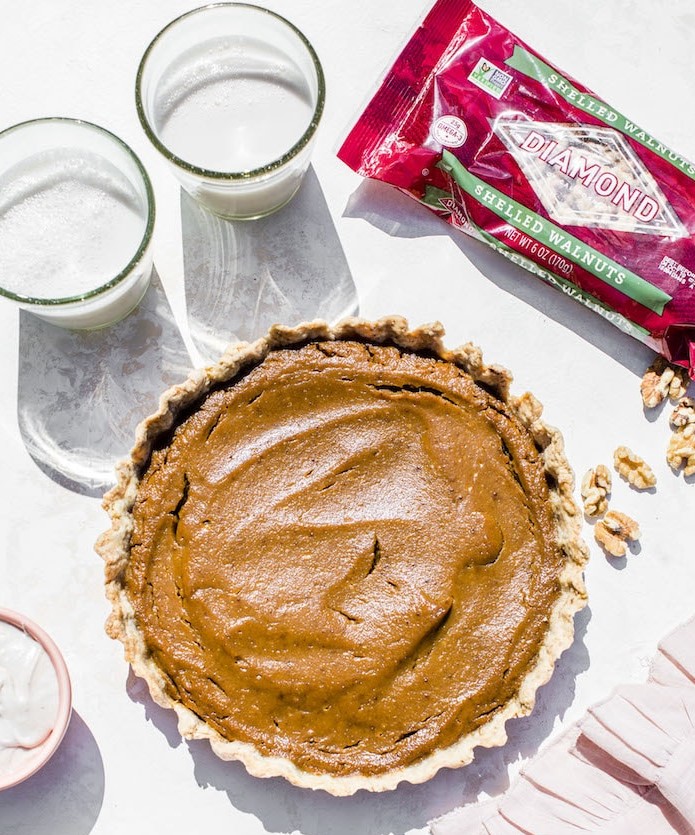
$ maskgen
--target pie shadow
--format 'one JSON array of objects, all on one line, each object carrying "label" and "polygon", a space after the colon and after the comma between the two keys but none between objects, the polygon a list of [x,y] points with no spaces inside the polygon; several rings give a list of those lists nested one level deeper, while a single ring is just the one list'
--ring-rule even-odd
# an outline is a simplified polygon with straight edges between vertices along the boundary
[{"label": "pie shadow", "polygon": [[140,419],[155,410],[160,392],[185,378],[189,374],[190,360],[158,276],[154,272],[151,283],[140,305],[123,320],[108,327],[89,331],[70,330],[55,326],[25,311],[20,311],[18,389],[18,420],[21,436],[27,450],[38,467],[54,481],[80,494],[99,497],[113,482],[115,463],[130,451]]},{"label": "pie shadow", "polygon": [[[444,769],[426,783],[418,785],[402,783],[392,792],[372,793],[362,790],[352,797],[336,798],[324,792],[298,788],[281,778],[260,779],[249,775],[241,763],[221,761],[212,751],[207,741],[195,740],[186,742],[192,758],[195,778],[200,787],[224,792],[235,808],[259,818],[268,833],[295,831],[304,835],[324,835],[329,831],[334,835],[402,835],[410,830],[425,827],[429,821],[457,807],[476,801],[481,794],[497,796],[509,787],[509,767],[534,755],[573,702],[576,676],[589,667],[589,656],[585,644],[585,637],[591,613],[588,607],[575,616],[575,637],[572,645],[560,658],[550,681],[538,691],[535,709],[530,716],[509,721],[507,725],[508,741],[504,746],[490,749],[478,748],[472,763],[460,769]],[[147,718],[164,734],[172,748],[181,744],[173,711],[160,708],[153,703],[144,684],[130,674],[128,689],[131,698],[143,704]]]},{"label": "pie shadow", "polygon": [[181,190],[181,211],[186,304],[191,341],[204,361],[216,360],[231,341],[253,341],[265,333],[272,324],[293,325],[317,318],[333,322],[358,311],[357,291],[343,249],[314,168],[310,166],[297,194],[284,208],[267,217],[251,221],[230,221],[210,213],[185,192]]},{"label": "pie shadow", "polygon": [[99,816],[103,802],[105,786],[105,775],[103,761],[95,738],[82,718],[74,709],[63,741],[49,762],[40,771],[19,785],[0,793],[0,832],[15,835],[54,835],[59,832],[82,835],[91,833]]},{"label": "pie shadow", "polygon": [[[454,228],[409,196],[386,183],[367,179],[362,182],[350,197],[343,213],[345,217],[363,219],[392,237],[412,238],[430,236],[447,236],[458,247],[466,258],[484,275],[502,290],[511,294],[527,305],[543,313],[617,361],[636,376],[641,377],[654,358],[654,352],[636,339],[626,334],[600,316],[558,289],[547,284],[487,245]],[[565,364],[572,358],[559,356],[555,360]],[[520,320],[519,328],[525,327]],[[529,332],[529,341],[534,334]]]}]

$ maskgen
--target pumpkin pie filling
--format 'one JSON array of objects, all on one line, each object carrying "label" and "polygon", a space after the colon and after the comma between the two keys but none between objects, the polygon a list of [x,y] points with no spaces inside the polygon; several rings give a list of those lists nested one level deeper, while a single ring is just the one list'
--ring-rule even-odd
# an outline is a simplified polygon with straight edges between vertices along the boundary
[{"label": "pumpkin pie filling", "polygon": [[263,755],[288,759],[306,772],[377,775],[418,761],[482,726],[517,694],[547,635],[550,612],[561,593],[560,577],[566,558],[558,546],[544,466],[533,439],[509,405],[452,362],[392,346],[340,340],[314,342],[272,351],[254,368],[214,388],[157,443],[141,473],[132,510],[133,526],[124,586],[148,652],[163,675],[168,696],[192,711],[225,739],[251,743]]}]

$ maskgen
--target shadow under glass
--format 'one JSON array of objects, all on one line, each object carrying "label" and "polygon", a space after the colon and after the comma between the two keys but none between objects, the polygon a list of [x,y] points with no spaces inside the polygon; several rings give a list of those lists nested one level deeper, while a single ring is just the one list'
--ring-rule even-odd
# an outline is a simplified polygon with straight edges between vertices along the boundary
[{"label": "shadow under glass", "polygon": [[287,206],[274,214],[254,221],[232,221],[223,219],[207,211],[185,192],[181,191],[181,202],[186,302],[191,339],[204,360],[216,360],[231,341],[250,341],[263,335],[272,324],[295,325],[318,317],[333,322],[358,311],[357,292],[344,252],[315,172],[310,166],[298,193]]},{"label": "shadow under glass", "polygon": [[164,389],[184,379],[190,371],[190,360],[158,277],[153,273],[152,281],[141,303],[132,314],[116,324],[100,330],[76,331],[56,327],[24,311],[20,311],[19,346],[18,420],[21,436],[30,455],[41,469],[55,481],[81,494],[99,496],[114,482],[114,466],[132,448],[137,424],[156,409],[159,396]]}]

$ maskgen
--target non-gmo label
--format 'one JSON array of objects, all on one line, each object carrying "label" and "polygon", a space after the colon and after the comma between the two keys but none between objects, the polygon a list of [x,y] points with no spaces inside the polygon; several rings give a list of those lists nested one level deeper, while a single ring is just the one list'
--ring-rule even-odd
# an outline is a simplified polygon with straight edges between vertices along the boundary
[{"label": "non-gmo label", "polygon": [[437,119],[432,126],[431,131],[432,137],[440,144],[445,147],[453,148],[462,146],[466,141],[468,132],[465,122],[458,117],[451,115],[445,115]]},{"label": "non-gmo label", "polygon": [[481,57],[473,70],[468,77],[471,82],[497,99],[500,99],[507,89],[513,77],[486,59]]}]

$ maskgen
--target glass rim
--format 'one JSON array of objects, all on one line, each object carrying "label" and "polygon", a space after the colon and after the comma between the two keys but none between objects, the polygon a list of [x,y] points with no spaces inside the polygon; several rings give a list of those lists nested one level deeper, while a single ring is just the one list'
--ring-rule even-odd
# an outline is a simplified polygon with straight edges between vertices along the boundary
[{"label": "glass rim", "polygon": [[[272,173],[291,162],[312,139],[318,127],[324,109],[325,99],[325,79],[323,69],[317,54],[307,37],[291,22],[279,14],[261,6],[242,2],[218,2],[195,8],[176,17],[157,33],[144,52],[137,70],[135,85],[135,96],[137,113],[144,131],[155,148],[170,162],[187,173],[200,177],[220,181],[249,181]],[[226,172],[209,169],[191,163],[176,155],[159,139],[146,114],[141,93],[142,82],[149,57],[162,38],[174,27],[192,17],[208,11],[223,8],[235,8],[252,10],[269,16],[281,22],[297,36],[309,54],[316,74],[317,86],[317,99],[310,122],[300,138],[281,156],[262,166],[244,171],[232,171]]]},{"label": "glass rim", "polygon": [[113,278],[93,289],[77,295],[53,298],[28,296],[8,290],[0,285],[0,295],[23,304],[38,306],[58,306],[87,301],[97,297],[120,284],[133,270],[143,258],[151,241],[154,228],[156,211],[153,188],[148,173],[139,158],[126,142],[109,130],[89,121],[77,118],[57,116],[47,116],[23,121],[0,131],[0,143],[8,134],[33,125],[52,123],[62,123],[90,129],[102,134],[119,146],[134,163],[142,179],[146,194],[147,210],[147,219],[142,239],[135,253],[124,268]]}]

